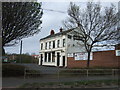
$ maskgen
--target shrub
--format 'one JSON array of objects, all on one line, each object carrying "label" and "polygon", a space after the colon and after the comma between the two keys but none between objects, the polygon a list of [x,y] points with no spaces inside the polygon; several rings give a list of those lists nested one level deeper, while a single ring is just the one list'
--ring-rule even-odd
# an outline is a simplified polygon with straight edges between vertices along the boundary
[{"label": "shrub", "polygon": [[16,55],[16,62],[19,63],[20,63],[20,56],[21,58],[21,63],[38,63],[39,60],[29,55],[24,54],[20,55],[18,55],[20,54]]},{"label": "shrub", "polygon": [[24,75],[24,71],[25,67],[20,65],[10,64],[3,64],[2,67],[2,75],[3,77],[7,77],[11,76],[9,77],[14,76],[12,77],[17,76],[23,76]]}]

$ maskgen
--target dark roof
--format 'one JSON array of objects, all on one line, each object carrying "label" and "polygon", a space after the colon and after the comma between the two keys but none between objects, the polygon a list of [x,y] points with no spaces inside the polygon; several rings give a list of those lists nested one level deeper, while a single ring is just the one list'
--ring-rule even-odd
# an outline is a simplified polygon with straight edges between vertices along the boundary
[{"label": "dark roof", "polygon": [[70,30],[66,30],[52,35],[47,35],[49,36],[39,39],[42,40],[53,37],[61,35],[64,35],[68,33],[74,29],[68,29]]}]

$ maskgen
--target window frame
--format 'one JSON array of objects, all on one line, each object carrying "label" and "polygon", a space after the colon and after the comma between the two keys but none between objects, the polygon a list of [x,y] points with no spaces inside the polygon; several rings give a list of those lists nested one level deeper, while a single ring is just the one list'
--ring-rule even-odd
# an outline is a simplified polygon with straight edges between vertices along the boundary
[{"label": "window frame", "polygon": [[49,43],[49,49],[51,49],[51,40]]},{"label": "window frame", "polygon": [[45,44],[45,49],[47,49],[47,41]]},{"label": "window frame", "polygon": [[65,39],[63,39],[63,47],[65,47]]},{"label": "window frame", "polygon": [[60,40],[57,40],[57,46],[59,49],[60,45]]},{"label": "window frame", "polygon": [[55,48],[55,39],[53,42],[53,48]]},{"label": "window frame", "polygon": [[41,43],[41,50],[43,50],[43,43]]}]

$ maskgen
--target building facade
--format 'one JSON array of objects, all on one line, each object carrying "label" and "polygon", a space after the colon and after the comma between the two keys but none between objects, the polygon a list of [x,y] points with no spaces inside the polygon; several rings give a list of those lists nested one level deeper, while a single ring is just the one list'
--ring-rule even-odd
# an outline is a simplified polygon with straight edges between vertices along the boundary
[{"label": "building facade", "polygon": [[[76,29],[72,29],[65,31],[64,32],[61,28],[60,30],[61,31],[55,34],[54,30],[51,30],[49,35],[47,37],[40,39],[40,52],[39,65],[52,66],[64,67],[73,68],[82,68],[87,66],[87,53],[83,44],[75,35],[75,31],[77,31]],[[90,56],[90,67],[119,67],[120,59],[120,44],[118,44],[117,46],[116,44],[115,50],[99,51],[93,51]]]},{"label": "building facade", "polygon": [[75,40],[75,38],[73,38],[72,34],[71,34],[73,30],[69,29],[71,30],[64,31],[61,29],[59,30],[61,31],[55,34],[54,30],[52,30],[50,31],[50,35],[44,38],[40,39],[40,52],[39,65],[55,66],[63,67],[67,67],[67,61],[68,63],[67,59],[68,53],[79,52],[85,52],[85,48],[84,50],[83,46],[80,41]]}]

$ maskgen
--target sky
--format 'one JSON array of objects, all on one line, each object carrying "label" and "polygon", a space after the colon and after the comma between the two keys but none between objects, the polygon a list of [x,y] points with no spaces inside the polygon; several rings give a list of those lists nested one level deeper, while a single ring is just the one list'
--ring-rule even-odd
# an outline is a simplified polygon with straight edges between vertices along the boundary
[{"label": "sky", "polygon": [[[52,29],[56,32],[55,33],[59,32],[59,30],[62,26],[63,27],[62,21],[66,19],[68,15],[67,14],[67,10],[69,6],[69,2],[42,2],[43,13],[42,20],[42,26],[41,24],[42,29],[41,30],[38,34],[28,38],[22,39],[23,43],[23,48],[22,53],[27,53],[31,54],[36,53],[34,54],[39,54],[40,47],[40,43],[39,40],[44,37],[48,36],[50,34],[50,30]],[[19,44],[9,47],[5,47],[6,54],[7,53],[15,53],[19,54],[20,50],[20,43],[17,43]],[[85,3],[87,2],[77,2],[78,5],[79,3],[81,8],[85,7]],[[107,6],[110,5],[110,2],[106,2],[102,3],[103,6]],[[44,9],[49,9],[56,10],[54,11],[49,11]],[[56,11],[60,11],[64,12],[65,13],[55,12]],[[116,3],[115,3],[116,5],[118,4]]]}]

